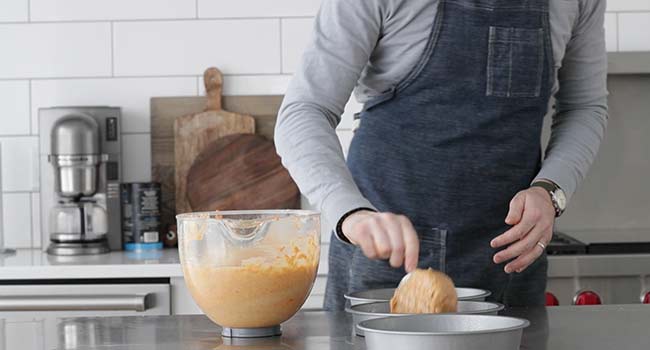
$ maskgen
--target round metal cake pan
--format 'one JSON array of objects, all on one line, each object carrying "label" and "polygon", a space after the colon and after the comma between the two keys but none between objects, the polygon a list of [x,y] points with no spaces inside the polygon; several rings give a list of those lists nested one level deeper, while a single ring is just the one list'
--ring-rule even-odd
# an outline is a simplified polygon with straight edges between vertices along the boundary
[{"label": "round metal cake pan", "polygon": [[[363,331],[357,327],[358,323],[368,320],[386,317],[398,317],[407,316],[413,314],[396,314],[390,313],[390,306],[389,302],[376,302],[370,303],[359,304],[346,308],[346,311],[352,315],[353,321],[353,329],[356,335],[363,336]],[[458,301],[458,309],[456,313],[461,314],[471,314],[496,315],[505,307],[501,304],[482,301]]]},{"label": "round metal cake pan", "polygon": [[424,314],[399,317],[381,318],[361,322],[358,327],[364,331],[367,350],[388,350],[399,349],[422,350],[438,349],[453,350],[518,350],[520,347],[523,329],[529,326],[529,321],[517,318],[501,316],[454,314]]},{"label": "round metal cake pan", "polygon": [[[395,288],[384,288],[380,289],[374,289],[346,294],[343,296],[353,305],[376,302],[385,302],[390,300],[395,292]],[[491,292],[486,290],[473,288],[455,288],[459,301],[484,301],[487,297],[491,295]]]}]

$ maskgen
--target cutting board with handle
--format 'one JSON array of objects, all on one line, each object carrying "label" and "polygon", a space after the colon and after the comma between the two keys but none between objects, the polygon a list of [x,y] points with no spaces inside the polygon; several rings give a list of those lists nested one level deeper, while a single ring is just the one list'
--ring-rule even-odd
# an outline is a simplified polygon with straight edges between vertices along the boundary
[{"label": "cutting board with handle", "polygon": [[196,157],[188,173],[186,195],[193,211],[264,209],[277,209],[298,208],[300,204],[300,192],[288,172],[282,165],[273,143],[261,135],[243,134],[233,134],[213,141]]},{"label": "cutting board with handle", "polygon": [[[152,180],[160,183],[162,188],[161,199],[161,224],[164,229],[176,223],[175,217],[176,213],[175,187],[174,126],[175,120],[180,116],[198,113],[204,110],[207,103],[207,96],[168,96],[166,97],[152,97],[150,101],[151,115],[151,166]],[[255,133],[273,141],[273,134],[277,115],[283,99],[283,95],[226,95],[222,97],[222,109],[229,111],[252,116],[255,118]]]},{"label": "cutting board with handle", "polygon": [[176,212],[181,213],[193,211],[186,195],[187,177],[188,173],[195,159],[208,144],[222,137],[234,134],[255,134],[255,120],[252,116],[225,111],[221,106],[221,99],[223,80],[221,72],[215,68],[208,68],[204,74],[204,81],[206,90],[207,100],[204,111],[190,114],[179,117],[174,121],[174,148],[175,170],[175,190]]}]

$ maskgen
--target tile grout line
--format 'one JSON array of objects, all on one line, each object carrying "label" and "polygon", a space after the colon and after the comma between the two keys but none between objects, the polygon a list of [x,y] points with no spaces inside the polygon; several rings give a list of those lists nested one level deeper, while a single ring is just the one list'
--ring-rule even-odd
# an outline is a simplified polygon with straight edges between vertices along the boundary
[{"label": "tile grout line", "polygon": [[[121,23],[133,23],[166,22],[173,22],[184,21],[188,22],[203,21],[228,21],[251,20],[273,20],[278,18],[295,19],[313,19],[316,15],[301,15],[299,16],[271,16],[263,17],[259,16],[223,17],[203,17],[197,18],[193,17],[175,18],[151,18],[129,19],[112,19],[106,18],[102,19],[70,20],[56,20],[34,21],[14,21],[2,22],[1,24],[66,24],[94,24],[110,22]],[[639,13],[650,12],[650,11],[627,11],[633,13]]]},{"label": "tile grout line", "polygon": [[195,18],[198,19],[199,17],[199,0],[195,0]]},{"label": "tile grout line", "polygon": [[[4,78],[0,78],[0,82],[5,81],[14,81],[29,80],[33,81],[54,80],[71,80],[116,79],[145,79],[168,78],[194,78],[198,75],[190,74],[181,74],[177,75],[171,74],[162,74],[158,75],[145,75],[139,76],[135,75],[95,76],[90,76],[46,77],[26,77]],[[231,73],[222,75],[225,77],[248,77],[261,76],[265,77],[282,76],[290,76],[293,74],[287,73]]]},{"label": "tile grout line", "polygon": [[31,0],[28,0],[27,3],[27,18],[28,22],[31,22]]},{"label": "tile grout line", "polygon": [[37,135],[38,134],[33,134],[29,133],[30,134],[0,134],[0,139],[15,138],[19,138],[36,137]]},{"label": "tile grout line", "polygon": [[24,190],[4,190],[0,192],[3,194],[24,194],[39,193],[38,191]]}]

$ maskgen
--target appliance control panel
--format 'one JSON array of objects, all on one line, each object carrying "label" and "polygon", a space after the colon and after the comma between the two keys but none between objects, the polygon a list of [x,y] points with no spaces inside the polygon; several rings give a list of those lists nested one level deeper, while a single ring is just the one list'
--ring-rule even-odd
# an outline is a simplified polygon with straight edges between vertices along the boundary
[{"label": "appliance control panel", "polygon": [[118,141],[119,130],[117,117],[108,117],[107,119],[106,117],[105,128],[105,137],[106,141]]}]

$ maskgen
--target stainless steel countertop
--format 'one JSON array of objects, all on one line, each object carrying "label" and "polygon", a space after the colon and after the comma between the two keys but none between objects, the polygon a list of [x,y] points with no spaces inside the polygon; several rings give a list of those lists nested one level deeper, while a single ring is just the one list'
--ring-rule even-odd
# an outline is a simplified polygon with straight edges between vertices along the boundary
[{"label": "stainless steel countertop", "polygon": [[[45,320],[0,320],[0,345],[0,350],[11,349],[133,349],[293,349],[328,350],[365,349],[364,339],[351,335],[351,319],[347,314],[317,311],[300,313],[283,325],[283,337],[252,340],[227,340],[220,337],[220,328],[203,316],[114,317],[98,318],[76,318]],[[630,305],[614,306],[605,306],[508,309],[503,313],[531,320],[531,326],[524,331],[522,349],[543,350],[606,350],[619,349],[623,350],[650,349],[650,305]]]}]

